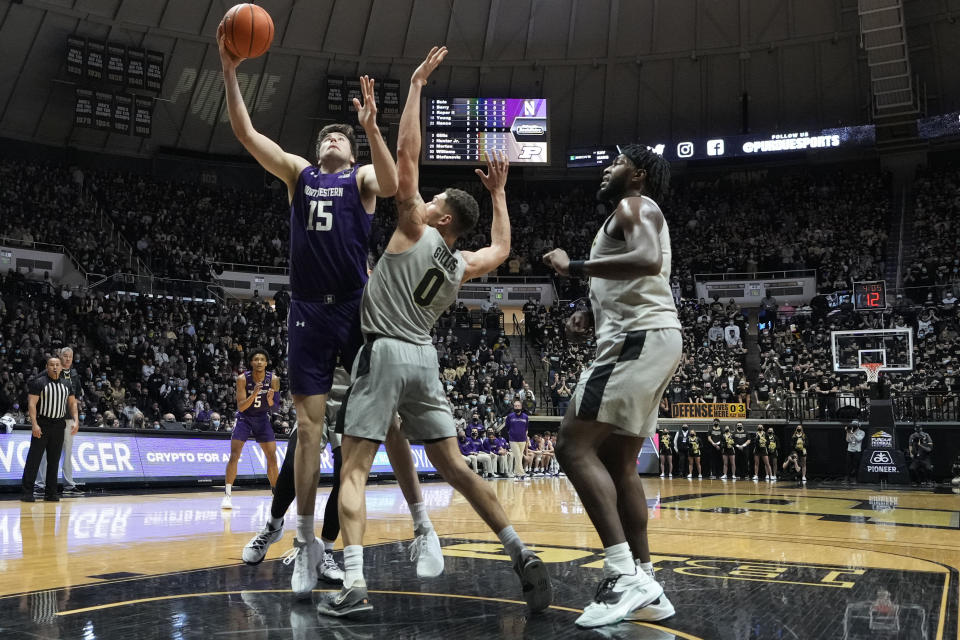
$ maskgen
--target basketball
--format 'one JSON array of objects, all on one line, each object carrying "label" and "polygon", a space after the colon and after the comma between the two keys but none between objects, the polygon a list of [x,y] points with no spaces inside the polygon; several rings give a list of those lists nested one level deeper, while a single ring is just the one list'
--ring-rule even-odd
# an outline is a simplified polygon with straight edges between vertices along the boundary
[{"label": "basketball", "polygon": [[257,5],[249,3],[234,5],[225,15],[223,19],[223,25],[225,36],[225,45],[230,52],[239,58],[255,58],[262,55],[270,48],[274,35],[274,25],[272,19],[265,9]]}]

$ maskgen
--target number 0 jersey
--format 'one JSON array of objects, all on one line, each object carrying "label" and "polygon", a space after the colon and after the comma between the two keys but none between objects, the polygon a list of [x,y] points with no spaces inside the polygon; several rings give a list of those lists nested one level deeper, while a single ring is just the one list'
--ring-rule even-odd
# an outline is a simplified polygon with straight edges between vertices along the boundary
[{"label": "number 0 jersey", "polygon": [[290,233],[290,274],[291,298],[311,302],[324,302],[327,295],[344,297],[348,294],[362,289],[367,280],[367,260],[370,232],[373,215],[364,210],[357,181],[358,164],[340,173],[325,174],[316,166],[306,167],[300,174],[291,204]]},{"label": "number 0 jersey", "polygon": [[361,308],[361,326],[363,333],[381,335],[416,344],[432,345],[430,332],[439,317],[456,299],[466,266],[460,252],[450,250],[437,230],[427,225],[421,237],[412,247],[401,253],[384,253],[376,266],[364,292]]}]

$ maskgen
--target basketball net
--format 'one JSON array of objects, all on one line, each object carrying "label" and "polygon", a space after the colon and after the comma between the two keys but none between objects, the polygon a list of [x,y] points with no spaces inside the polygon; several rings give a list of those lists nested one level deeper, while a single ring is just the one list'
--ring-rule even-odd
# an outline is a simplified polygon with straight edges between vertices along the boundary
[{"label": "basketball net", "polygon": [[880,370],[883,366],[882,363],[864,363],[859,366],[864,370],[866,374],[868,383],[877,383]]}]

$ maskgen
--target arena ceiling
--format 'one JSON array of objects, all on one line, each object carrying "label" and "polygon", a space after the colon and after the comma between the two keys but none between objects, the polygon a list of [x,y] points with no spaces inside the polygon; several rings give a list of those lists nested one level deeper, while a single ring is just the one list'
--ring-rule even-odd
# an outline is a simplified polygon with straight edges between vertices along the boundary
[{"label": "arena ceiling", "polygon": [[[870,121],[869,72],[860,46],[856,0],[262,0],[277,24],[274,46],[265,57],[243,62],[241,81],[249,84],[255,126],[293,152],[306,153],[312,133],[327,120],[324,81],[326,74],[398,79],[404,95],[410,72],[431,45],[444,42],[452,51],[427,92],[438,96],[550,97],[553,158],[558,161],[567,147],[636,140],[661,140],[741,132],[743,94],[748,94],[750,127],[755,132],[804,130]],[[0,136],[128,154],[150,155],[158,146],[221,154],[241,154],[225,119],[214,30],[232,1],[215,0],[0,0]],[[165,55],[165,78],[155,106],[153,136],[149,140],[73,127],[74,81],[65,72],[65,40],[72,35],[160,51]],[[905,0],[912,64],[931,114],[960,109],[956,62],[960,57],[960,0]]]}]

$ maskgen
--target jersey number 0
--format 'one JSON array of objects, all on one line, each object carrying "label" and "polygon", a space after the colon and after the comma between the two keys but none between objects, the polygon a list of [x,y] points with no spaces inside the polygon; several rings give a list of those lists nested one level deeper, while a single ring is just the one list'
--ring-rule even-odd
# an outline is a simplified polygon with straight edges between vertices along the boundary
[{"label": "jersey number 0", "polygon": [[418,305],[426,307],[432,303],[444,281],[444,273],[438,268],[434,267],[427,270],[420,282],[417,286],[413,293],[413,299]]}]

